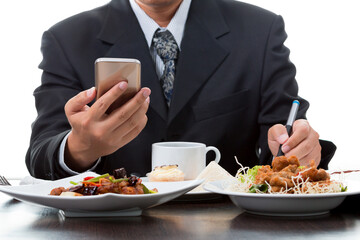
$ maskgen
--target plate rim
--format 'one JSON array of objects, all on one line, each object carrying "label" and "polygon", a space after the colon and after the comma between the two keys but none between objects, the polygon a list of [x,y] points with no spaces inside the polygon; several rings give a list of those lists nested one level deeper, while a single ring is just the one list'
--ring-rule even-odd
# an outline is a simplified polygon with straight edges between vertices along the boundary
[{"label": "plate rim", "polygon": [[[308,198],[319,198],[340,197],[344,197],[352,195],[360,194],[360,187],[357,191],[349,189],[345,192],[332,193],[314,194],[262,194],[246,193],[238,192],[226,191],[221,189],[218,191],[210,188],[210,190],[208,185],[211,185],[217,188],[219,188],[212,183],[220,182],[224,182],[229,180],[217,180],[219,181],[215,181],[209,182],[204,184],[203,188],[210,192],[212,192],[224,195],[233,196],[245,197],[252,198],[285,198],[289,199]],[[352,183],[358,182],[360,185],[360,181],[348,180],[345,182],[354,182]]]},{"label": "plate rim", "polygon": [[[220,188],[225,180],[221,180],[219,181],[215,181],[204,184],[204,189],[216,193],[228,196],[235,206],[242,209],[246,212],[252,214],[278,217],[276,216],[286,217],[315,216],[327,213],[338,206],[344,201],[346,197],[351,195],[360,194],[360,188],[358,187],[347,192],[316,194],[267,194],[245,193],[226,191]],[[346,181],[347,186],[360,183],[360,181]],[[294,209],[293,207],[295,203],[297,207]]]},{"label": "plate rim", "polygon": [[[170,186],[171,183],[162,183],[163,191],[155,194],[139,194],[130,195],[110,193],[92,196],[84,196],[80,197],[76,196],[53,196],[49,194],[52,189],[57,186],[64,186],[64,183],[70,184],[69,181],[74,179],[74,176],[66,178],[43,183],[28,185],[6,186],[0,186],[0,192],[8,195],[23,202],[57,209],[69,212],[86,212],[88,216],[96,216],[101,211],[105,217],[110,212],[123,210],[137,208],[142,210],[163,204],[176,198],[195,188],[203,182],[203,180],[190,180],[182,184],[177,183]],[[103,201],[108,202],[113,202],[113,204],[103,207],[93,208]],[[33,188],[40,185],[39,191],[31,192]],[[125,213],[125,215],[134,216],[133,210]],[[83,173],[75,176],[76,180],[81,179]],[[74,203],[75,208],[71,208],[72,203]],[[126,202],[134,202],[131,204],[126,204]],[[137,211],[137,214],[141,213],[141,211]],[[160,185],[157,189],[161,189]],[[45,191],[48,187],[48,192]],[[154,186],[156,183],[152,183]]]},{"label": "plate rim", "polygon": [[[81,199],[81,200],[90,198],[91,199],[95,199],[99,198],[99,199],[111,197],[120,198],[147,198],[151,196],[157,196],[168,195],[168,194],[183,190],[184,189],[193,184],[197,184],[194,188],[199,185],[203,182],[203,178],[198,180],[193,180],[183,181],[181,182],[186,182],[189,184],[184,185],[177,189],[173,191],[161,192],[154,194],[123,194],[109,193],[97,195],[86,196],[81,196],[81,198],[78,196],[61,196],[62,199]],[[43,195],[25,192],[21,192],[20,190],[17,190],[17,188],[24,188],[31,187],[39,185],[40,184],[35,184],[37,185],[31,185],[9,186],[0,186],[0,192],[2,192],[6,194],[19,194],[23,196],[33,197],[46,198],[55,198],[60,196],[49,195],[51,194]],[[50,183],[39,183],[42,185],[47,185]],[[51,190],[52,189],[50,189],[49,194]],[[11,189],[11,191],[8,190]]]}]

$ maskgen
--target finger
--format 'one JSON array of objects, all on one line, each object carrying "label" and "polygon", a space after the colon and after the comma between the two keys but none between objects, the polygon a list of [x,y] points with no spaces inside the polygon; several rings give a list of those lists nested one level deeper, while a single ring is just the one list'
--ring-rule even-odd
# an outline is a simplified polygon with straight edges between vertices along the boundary
[{"label": "finger", "polygon": [[286,153],[285,156],[290,156],[294,155],[295,156],[299,159],[303,159],[309,156],[314,150],[314,149],[317,145],[312,141],[309,140],[311,139],[306,139],[300,143],[295,147]]},{"label": "finger", "polygon": [[315,166],[318,167],[321,161],[321,152],[322,148],[320,144],[320,143],[317,145],[316,146],[311,154],[308,158],[310,162],[313,160],[315,161]]},{"label": "finger", "polygon": [[124,144],[124,145],[128,143],[137,137],[146,125],[147,121],[147,118],[145,118],[143,123],[136,128],[133,129],[124,136],[123,135],[122,141]]},{"label": "finger", "polygon": [[284,144],[288,139],[289,137],[287,132],[285,126],[284,126],[280,124],[276,124],[269,129],[268,134],[268,144],[271,151],[274,156],[276,156],[279,148],[280,144]]},{"label": "finger", "polygon": [[294,155],[298,157],[300,161],[300,159],[307,159],[308,161],[313,160],[315,160],[316,164],[319,164],[321,157],[321,146],[319,140],[319,134],[314,130],[310,127],[310,132],[306,138],[302,141],[295,147],[288,152],[287,152],[286,156],[289,156]]},{"label": "finger", "polygon": [[125,122],[117,127],[114,131],[116,134],[120,134],[123,136],[127,134],[135,128],[142,129],[144,129],[143,128],[147,121],[147,118],[146,113],[148,108],[148,104],[146,101],[141,108],[137,111]]},{"label": "finger", "polygon": [[306,120],[301,119],[294,122],[292,129],[292,134],[291,136],[282,147],[282,151],[285,153],[287,153],[292,149],[294,148],[302,142],[307,138],[308,138],[311,131],[311,128],[309,124]]},{"label": "finger", "polygon": [[94,87],[93,87],[89,89],[81,92],[69,100],[65,105],[65,111],[66,115],[73,115],[73,114],[83,110],[84,110],[85,107],[87,110],[87,104],[91,102],[94,99],[95,95],[96,92]]},{"label": "finger", "polygon": [[[316,167],[320,164],[321,158],[321,145],[319,144],[317,144],[309,154],[301,158],[299,158],[300,164],[300,165],[305,166],[310,166],[312,161],[314,161]],[[290,157],[290,152],[289,155]]]},{"label": "finger", "polygon": [[142,107],[145,102],[146,110],[149,104],[149,100],[148,99],[151,92],[149,88],[143,88],[131,99],[121,107],[112,112],[111,115],[106,121],[109,126],[113,126],[113,129],[115,129],[119,126],[120,126],[125,122],[137,111]]},{"label": "finger", "polygon": [[108,142],[108,144],[117,149],[120,148],[132,140],[142,131],[145,126],[147,122],[147,116],[143,113],[142,112],[142,116],[136,116],[136,114],[132,116],[129,120],[115,130],[111,132],[111,137]]},{"label": "finger", "polygon": [[114,86],[103,95],[99,98],[96,101],[92,106],[91,109],[91,113],[94,117],[101,118],[105,113],[113,102],[114,102],[124,93],[127,88],[128,84],[126,81],[121,81],[121,82],[117,84]]}]

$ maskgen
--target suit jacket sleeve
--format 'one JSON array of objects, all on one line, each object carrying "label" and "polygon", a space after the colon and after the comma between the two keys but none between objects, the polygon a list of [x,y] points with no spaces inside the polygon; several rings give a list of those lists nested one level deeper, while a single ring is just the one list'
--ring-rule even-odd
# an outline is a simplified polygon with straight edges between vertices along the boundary
[{"label": "suit jacket sleeve", "polygon": [[29,149],[26,155],[26,165],[31,175],[38,178],[47,179],[59,179],[70,175],[59,166],[58,153],[61,142],[70,129],[70,126],[65,115],[64,110],[65,103],[72,97],[82,90],[79,82],[75,77],[76,73],[53,34],[49,31],[44,33],[42,40],[42,46],[41,50],[43,54],[43,60],[39,66],[43,71],[41,82],[41,86],[34,91],[35,102],[38,113],[38,116],[32,126],[32,132]]},{"label": "suit jacket sleeve", "polygon": [[[300,101],[300,108],[298,114],[297,119],[306,119],[306,112],[309,107],[309,103],[304,99],[298,97],[298,87],[295,80],[296,70],[294,64],[289,60],[290,50],[284,45],[287,35],[284,29],[284,22],[281,16],[277,16],[274,21],[268,36],[268,40],[264,57],[263,73],[261,87],[261,106],[258,120],[260,127],[259,146],[261,150],[260,159],[260,164],[270,164],[272,159],[272,155],[268,147],[267,136],[269,128],[275,123],[280,123],[285,124],[290,110],[292,101],[296,99]],[[322,157],[320,167],[327,168],[328,164],[335,152],[336,148],[333,143],[327,141],[319,140],[322,147]]]}]

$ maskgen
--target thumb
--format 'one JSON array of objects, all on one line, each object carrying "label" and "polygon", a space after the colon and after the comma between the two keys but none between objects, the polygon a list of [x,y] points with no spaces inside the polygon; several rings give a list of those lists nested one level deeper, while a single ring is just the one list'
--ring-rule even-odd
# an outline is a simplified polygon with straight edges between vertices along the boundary
[{"label": "thumb", "polygon": [[87,105],[89,103],[93,100],[96,94],[95,87],[93,87],[89,89],[81,92],[72,98],[67,102],[65,106],[65,110],[66,114],[70,114],[71,115],[84,109]]},{"label": "thumb", "polygon": [[269,129],[268,134],[268,144],[271,151],[274,156],[277,154],[278,150],[280,145],[285,143],[288,139],[289,137],[286,129],[284,125],[278,124],[276,124]]}]

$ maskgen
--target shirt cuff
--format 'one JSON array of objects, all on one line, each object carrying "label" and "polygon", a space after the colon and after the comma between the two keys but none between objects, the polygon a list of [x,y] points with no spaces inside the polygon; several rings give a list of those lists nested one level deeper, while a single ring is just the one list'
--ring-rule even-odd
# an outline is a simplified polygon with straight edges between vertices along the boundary
[{"label": "shirt cuff", "polygon": [[[80,173],[69,168],[65,163],[64,155],[65,151],[65,148],[68,137],[71,132],[71,130],[64,138],[61,143],[59,151],[59,163],[63,170],[64,170],[68,173],[72,175],[76,175]],[[86,171],[93,171],[97,166],[100,163],[101,159],[100,157],[93,166],[89,169]]]}]

